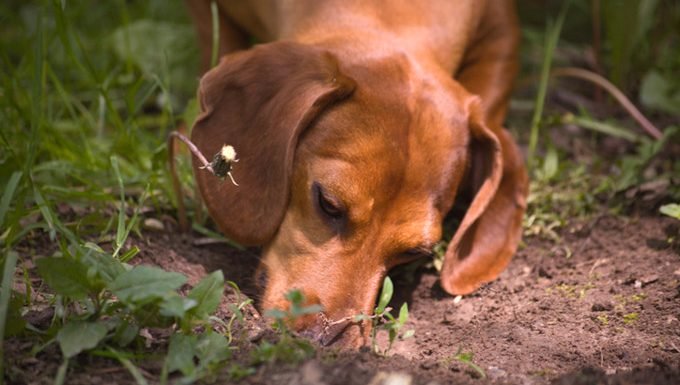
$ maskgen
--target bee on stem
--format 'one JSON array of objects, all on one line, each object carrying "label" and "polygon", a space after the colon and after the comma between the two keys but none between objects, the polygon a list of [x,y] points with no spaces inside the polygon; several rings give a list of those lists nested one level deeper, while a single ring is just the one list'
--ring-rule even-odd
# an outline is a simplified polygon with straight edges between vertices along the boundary
[{"label": "bee on stem", "polygon": [[[212,169],[214,174],[215,175],[223,179],[227,176],[229,177],[232,183],[236,186],[239,184],[235,181],[231,172],[233,168],[233,164],[239,161],[236,157],[236,152],[233,146],[225,144],[220,150],[219,152],[215,154],[212,161],[209,165]],[[201,168],[208,168],[207,164],[206,166]]]}]

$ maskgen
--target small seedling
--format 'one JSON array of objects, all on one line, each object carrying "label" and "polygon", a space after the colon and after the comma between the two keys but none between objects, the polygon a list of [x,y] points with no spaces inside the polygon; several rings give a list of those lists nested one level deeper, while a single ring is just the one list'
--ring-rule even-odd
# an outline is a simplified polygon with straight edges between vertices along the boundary
[{"label": "small seedling", "polygon": [[473,362],[473,352],[464,352],[460,347],[456,354],[444,360],[444,363],[449,366],[452,361],[457,361],[463,364],[471,369],[476,373],[483,379],[486,378],[486,374],[484,370],[478,365]]},{"label": "small seedling", "polygon": [[305,299],[304,295],[300,290],[294,289],[285,294],[285,298],[289,301],[289,308],[285,310],[275,309],[270,309],[265,312],[265,316],[274,320],[273,328],[279,332],[279,340],[275,343],[264,341],[252,352],[253,364],[281,362],[296,364],[310,357],[314,354],[315,350],[311,343],[304,339],[299,338],[292,333],[288,326],[294,324],[296,320],[305,315],[320,313],[323,309],[319,304],[305,305]]},{"label": "small seedling", "polygon": [[[408,319],[408,307],[407,303],[403,303],[400,309],[398,317],[395,318],[391,313],[391,308],[387,306],[392,298],[393,292],[393,284],[388,275],[384,280],[377,307],[375,308],[373,316],[359,315],[354,317],[354,322],[360,322],[368,319],[372,319],[371,340],[371,346],[374,353],[385,356],[387,355],[397,337],[404,339],[414,336],[414,329],[409,329],[402,333],[401,332]],[[377,335],[380,330],[388,331],[388,345],[384,350],[380,350],[377,341]]]},{"label": "small seedling", "polygon": [[232,315],[226,325],[226,335],[230,345],[233,340],[233,327],[235,322],[242,324],[244,321],[243,309],[249,305],[253,303],[252,299],[248,298],[243,299],[241,292],[237,284],[232,281],[227,281],[227,284],[231,286],[236,294],[236,303],[230,304],[229,308],[232,313]]}]

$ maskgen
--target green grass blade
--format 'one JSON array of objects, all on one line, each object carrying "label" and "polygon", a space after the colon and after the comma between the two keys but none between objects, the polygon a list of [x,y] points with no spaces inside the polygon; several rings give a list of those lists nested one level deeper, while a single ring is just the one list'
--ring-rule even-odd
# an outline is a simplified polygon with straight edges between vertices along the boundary
[{"label": "green grass blade", "polygon": [[118,213],[118,220],[115,241],[116,247],[113,254],[114,259],[117,256],[121,249],[126,237],[125,230],[125,218],[126,220],[125,211],[126,207],[124,185],[120,171],[117,156],[111,156],[110,160],[120,191],[120,200],[119,198],[120,205]]},{"label": "green grass blade", "polygon": [[9,206],[13,197],[14,193],[23,174],[21,171],[17,171],[12,174],[9,181],[6,186],[2,197],[0,201],[0,229],[3,229],[4,221],[5,216],[9,209]]},{"label": "green grass blade", "polygon": [[144,377],[139,369],[127,358],[122,354],[112,348],[106,348],[112,353],[113,357],[119,361],[130,373],[138,385],[148,385],[148,383]]},{"label": "green grass blade", "polygon": [[45,59],[44,54],[44,46],[43,13],[41,9],[36,16],[36,27],[34,49],[33,66],[32,70],[33,74],[33,80],[31,83],[31,104],[30,127],[31,131],[27,154],[27,159],[24,165],[24,173],[29,174],[38,153],[38,148],[39,132],[42,124],[44,96]]},{"label": "green grass blade", "polygon": [[16,252],[9,250],[5,255],[5,265],[4,263],[0,292],[0,385],[3,383],[4,375],[4,333],[8,312],[9,301],[11,296],[12,282],[18,256]]},{"label": "green grass blade", "polygon": [[34,185],[34,198],[37,205],[49,229],[49,234],[50,240],[54,240],[56,236],[56,230],[55,223],[56,219],[47,204],[38,187]]},{"label": "green grass blade", "polygon": [[214,67],[217,63],[218,56],[219,52],[219,17],[217,5],[216,1],[211,1],[212,28],[212,50],[210,68]]},{"label": "green grass blade", "polygon": [[620,138],[632,142],[640,142],[641,138],[637,134],[622,128],[603,122],[596,121],[588,118],[571,114],[568,114],[562,117],[561,122],[565,124],[573,124],[587,129],[614,137]]},{"label": "green grass blade", "polygon": [[78,240],[74,234],[69,229],[65,227],[54,213],[43,196],[39,188],[34,184],[33,188],[35,201],[46,223],[49,230],[49,235],[51,240],[55,240],[56,236],[57,230],[63,235],[64,235],[71,244],[79,244]]},{"label": "green grass blade", "polygon": [[538,92],[536,98],[534,113],[532,118],[528,151],[527,157],[528,161],[528,167],[531,173],[533,167],[536,147],[538,140],[539,128],[543,112],[545,100],[552,62],[553,53],[558,42],[563,24],[571,1],[565,1],[561,9],[556,22],[548,24],[547,29],[544,55]]}]

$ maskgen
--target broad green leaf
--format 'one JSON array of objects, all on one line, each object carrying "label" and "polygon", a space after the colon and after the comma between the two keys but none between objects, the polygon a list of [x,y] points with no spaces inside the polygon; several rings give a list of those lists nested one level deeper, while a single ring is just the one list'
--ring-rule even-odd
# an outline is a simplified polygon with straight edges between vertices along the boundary
[{"label": "broad green leaf", "polygon": [[77,299],[83,299],[92,291],[93,287],[92,283],[88,279],[88,270],[87,266],[79,261],[69,258],[46,257],[36,260],[38,272],[45,282],[58,294]]},{"label": "broad green leaf", "polygon": [[208,367],[219,363],[228,359],[231,355],[228,341],[222,334],[211,332],[207,332],[200,337],[196,347],[196,354],[199,360],[201,367]]},{"label": "broad green leaf", "polygon": [[133,323],[130,323],[126,321],[121,321],[118,325],[116,332],[114,336],[114,340],[119,346],[124,347],[130,344],[137,336],[139,332],[139,326]]},{"label": "broad green leaf", "polygon": [[380,294],[380,298],[378,304],[378,306],[375,311],[376,314],[380,314],[384,312],[388,304],[392,297],[393,293],[393,284],[389,276],[386,276],[384,280],[383,286]]},{"label": "broad green leaf", "polygon": [[194,358],[196,350],[197,338],[193,336],[181,334],[175,334],[171,336],[168,351],[166,358],[166,364],[169,372],[173,372],[179,369],[186,377],[194,373],[196,369],[194,362]]},{"label": "broad green leaf", "polygon": [[217,270],[202,279],[189,293],[187,297],[196,301],[196,305],[192,310],[193,313],[200,317],[206,317],[216,311],[222,297],[224,289],[224,277],[221,270]]},{"label": "broad green leaf", "polygon": [[674,115],[680,114],[680,91],[677,86],[677,81],[668,77],[664,77],[662,74],[655,70],[651,70],[643,77],[640,88],[640,102],[647,107]]},{"label": "broad green leaf", "polygon": [[57,340],[65,358],[71,358],[84,351],[96,347],[105,337],[107,333],[107,329],[104,324],[95,322],[73,321],[64,325],[57,335]]},{"label": "broad green leaf", "polygon": [[183,318],[188,310],[196,308],[198,303],[195,299],[181,297],[180,295],[171,295],[173,296],[166,297],[160,305],[160,314],[164,316],[171,317]]},{"label": "broad green leaf", "polygon": [[144,303],[152,301],[163,297],[167,294],[177,289],[186,282],[186,277],[180,273],[172,272],[167,272],[159,268],[148,266],[137,266],[130,270],[120,275],[114,280],[110,286],[110,290],[123,302]]},{"label": "broad green leaf", "polygon": [[546,154],[546,157],[543,164],[543,175],[546,180],[552,179],[557,175],[559,160],[557,151],[554,147],[550,146]]},{"label": "broad green leaf", "polygon": [[111,256],[111,255],[104,252],[95,245],[96,248],[90,247],[94,244],[85,244],[86,250],[83,254],[82,258],[83,262],[89,266],[89,273],[95,275],[107,284],[111,284],[117,277],[126,272],[125,268],[121,262]]},{"label": "broad green leaf", "polygon": [[408,307],[407,303],[403,303],[400,309],[400,310],[398,318],[398,323],[400,326],[404,325],[407,321],[409,316]]},{"label": "broad green leaf", "polygon": [[672,204],[667,204],[660,207],[659,211],[663,214],[674,218],[680,220],[680,204],[674,203],[670,203]]}]

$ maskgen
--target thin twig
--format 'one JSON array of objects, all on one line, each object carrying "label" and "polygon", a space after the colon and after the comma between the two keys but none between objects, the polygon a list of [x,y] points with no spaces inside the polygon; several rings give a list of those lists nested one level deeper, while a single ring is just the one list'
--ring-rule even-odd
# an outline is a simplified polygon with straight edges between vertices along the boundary
[{"label": "thin twig", "polygon": [[633,104],[620,90],[605,78],[591,71],[579,68],[568,67],[566,68],[559,68],[552,71],[551,75],[555,77],[571,77],[589,81],[597,85],[609,93],[638,123],[650,136],[657,140],[661,139],[663,135],[661,131],[650,122]]},{"label": "thin twig", "polygon": [[195,156],[196,156],[201,163],[203,168],[214,174],[214,171],[211,165],[200,151],[193,142],[184,135],[177,131],[173,131],[168,135],[171,137],[175,137],[179,139],[185,143],[193,154]]}]

